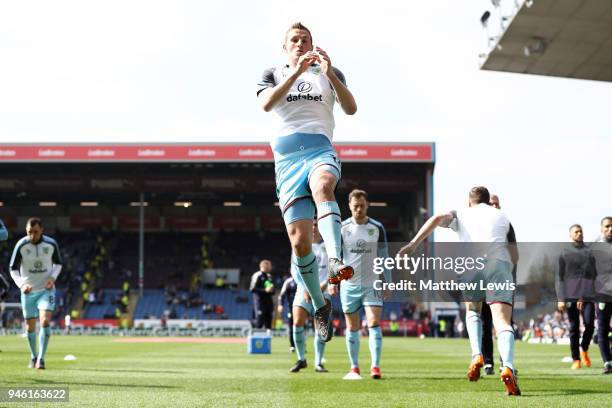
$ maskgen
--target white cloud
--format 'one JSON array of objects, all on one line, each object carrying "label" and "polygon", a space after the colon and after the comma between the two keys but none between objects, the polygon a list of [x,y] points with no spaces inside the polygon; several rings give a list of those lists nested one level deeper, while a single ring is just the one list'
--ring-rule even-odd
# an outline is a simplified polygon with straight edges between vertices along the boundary
[{"label": "white cloud", "polygon": [[435,204],[438,210],[464,205],[466,192],[473,184],[486,184],[502,196],[503,205],[515,223],[520,240],[565,240],[567,224],[583,222],[587,237],[597,234],[596,225],[608,209],[612,194],[603,185],[608,182],[612,128],[608,115],[612,84],[480,71],[477,58],[485,38],[477,19],[491,2],[461,2],[449,0],[434,2],[397,1],[359,2],[313,0],[307,3],[292,1],[120,1],[90,2],[74,1],[2,2],[0,10],[0,142],[152,142],[242,140],[268,140],[275,130],[273,115],[262,113],[255,101],[255,84],[265,68],[285,62],[280,43],[288,24],[299,19],[312,29],[316,43],[328,50],[335,64],[345,72],[350,89],[356,94],[359,110],[354,118],[337,113],[336,141],[436,141]]}]

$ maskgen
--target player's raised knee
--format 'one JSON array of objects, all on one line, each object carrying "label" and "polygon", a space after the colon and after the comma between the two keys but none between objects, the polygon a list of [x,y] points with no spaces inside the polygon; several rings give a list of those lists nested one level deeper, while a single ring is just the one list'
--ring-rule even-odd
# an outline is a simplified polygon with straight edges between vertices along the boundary
[{"label": "player's raised knee", "polygon": [[334,194],[334,187],[335,179],[330,175],[331,182],[319,183],[313,188],[312,193],[315,200],[317,202],[333,200]]},{"label": "player's raised knee", "polygon": [[310,186],[312,193],[315,202],[328,201],[333,200],[334,196],[334,191],[336,183],[336,177],[328,172],[323,171],[315,173],[311,181]]}]

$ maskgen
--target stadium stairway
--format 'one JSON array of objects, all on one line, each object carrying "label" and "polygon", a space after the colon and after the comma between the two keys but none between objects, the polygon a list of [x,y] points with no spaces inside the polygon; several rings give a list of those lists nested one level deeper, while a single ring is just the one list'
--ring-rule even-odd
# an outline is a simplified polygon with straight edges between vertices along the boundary
[{"label": "stadium stairway", "polygon": [[126,320],[129,326],[129,327],[133,327],[134,315],[135,310],[137,305],[139,301],[139,290],[131,290],[129,297],[128,309],[127,313],[122,316],[122,319]]},{"label": "stadium stairway", "polygon": [[77,317],[80,318],[84,317],[85,313],[85,305],[81,289],[79,288],[76,294],[76,299],[73,305],[72,310],[77,312]]}]

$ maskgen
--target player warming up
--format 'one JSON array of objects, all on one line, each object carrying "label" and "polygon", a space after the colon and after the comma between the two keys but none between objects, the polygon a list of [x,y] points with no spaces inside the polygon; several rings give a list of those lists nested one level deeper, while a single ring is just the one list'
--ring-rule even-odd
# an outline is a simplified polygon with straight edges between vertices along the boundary
[{"label": "player warming up", "polygon": [[332,65],[329,55],[319,47],[314,48],[310,30],[300,23],[295,23],[286,31],[283,45],[288,61],[286,65],[265,70],[258,86],[257,95],[261,108],[267,112],[274,110],[280,119],[281,129],[271,143],[275,161],[276,187],[279,204],[293,250],[292,267],[299,271],[313,304],[317,330],[324,342],[332,339],[331,318],[331,304],[325,300],[318,281],[318,265],[312,249],[313,219],[316,213],[320,232],[324,240],[329,259],[329,283],[336,283],[353,275],[353,269],[341,263],[341,214],[334,195],[334,190],[341,177],[341,164],[331,143],[334,126],[333,106],[336,100],[346,114],[353,115],[357,109],[354,97],[348,89],[342,72]]},{"label": "player warming up", "polygon": [[[62,261],[58,245],[55,240],[43,234],[43,228],[41,220],[37,218],[30,218],[26,224],[26,236],[19,240],[15,247],[11,258],[10,267],[11,276],[21,292],[21,301],[24,318],[27,324],[27,339],[31,354],[29,368],[46,369],[44,360],[50,337],[50,322],[55,306],[55,282],[61,271]],[[36,318],[40,318],[39,347],[37,352],[36,335]]]},{"label": "player warming up", "polygon": [[[403,247],[399,252],[400,256],[413,254],[420,243],[424,240],[438,227],[452,228],[458,235],[461,243],[485,243],[487,259],[485,268],[478,274],[482,284],[512,282],[512,264],[518,260],[518,252],[514,244],[508,245],[507,235],[510,229],[510,222],[504,213],[490,205],[490,193],[485,187],[473,187],[469,193],[469,207],[462,210],[436,215],[427,220],[410,243]],[[466,304],[466,326],[472,351],[472,360],[468,369],[467,377],[471,381],[477,381],[480,377],[480,371],[484,364],[481,342],[482,337],[481,304],[486,300],[490,306],[497,338],[497,344],[502,363],[500,378],[504,384],[508,395],[521,395],[514,365],[514,332],[511,322],[513,303],[513,290],[499,289],[481,293],[470,291]]]},{"label": "player warming up", "polygon": [[[374,289],[374,281],[381,277],[373,272],[374,258],[380,257],[388,258],[388,247],[385,229],[381,223],[367,216],[369,203],[367,193],[362,190],[353,190],[349,195],[349,206],[352,217],[342,222],[343,254],[343,262],[354,267],[355,273],[351,279],[342,282],[340,286],[340,296],[347,327],[346,332],[346,344],[352,369],[343,379],[361,379],[358,357],[360,345],[360,309],[364,307],[369,335],[369,346],[371,357],[370,376],[374,379],[381,379],[380,363],[382,348],[382,331],[380,325],[383,303],[383,291]],[[390,271],[385,270],[383,279],[387,282],[391,281]],[[331,293],[336,291],[337,285],[332,285]]]}]

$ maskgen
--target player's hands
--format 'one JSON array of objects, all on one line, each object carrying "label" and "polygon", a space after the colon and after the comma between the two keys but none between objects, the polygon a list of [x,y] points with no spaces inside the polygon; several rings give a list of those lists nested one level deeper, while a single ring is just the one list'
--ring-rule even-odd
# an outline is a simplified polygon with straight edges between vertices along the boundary
[{"label": "player's hands", "polygon": [[32,286],[29,284],[24,284],[21,289],[24,294],[29,294],[32,290]]},{"label": "player's hands", "polygon": [[324,50],[319,47],[315,47],[315,51],[318,55],[319,57],[319,62],[321,66],[322,70],[325,75],[329,75],[332,71],[333,73],[331,60],[328,54]]},{"label": "player's hands", "polygon": [[308,292],[309,291],[304,291],[304,299],[307,303],[311,303],[311,298]]},{"label": "player's hands", "polygon": [[580,312],[581,311],[583,310],[584,302],[580,300],[580,301],[577,302],[577,308]]},{"label": "player's hands", "polygon": [[277,307],[277,311],[280,315],[281,313],[282,315],[283,307],[282,305],[278,305]]},{"label": "player's hands", "polygon": [[53,288],[54,286],[54,282],[56,282],[52,279],[49,279],[45,285],[45,288],[48,289],[48,290]]},{"label": "player's hands", "polygon": [[320,62],[319,54],[313,51],[309,51],[299,57],[297,64],[296,70],[298,75],[304,73],[311,65],[315,63]]},{"label": "player's hands", "polygon": [[329,294],[332,296],[334,296],[338,294],[338,285],[334,284],[328,284],[327,289],[328,294]]},{"label": "player's hands", "polygon": [[563,302],[559,301],[558,304],[558,310],[562,311],[562,312],[566,310],[566,306],[565,302]]},{"label": "player's hands", "polygon": [[418,245],[415,243],[411,242],[409,243],[403,247],[402,247],[398,253],[399,256],[403,256],[405,255],[409,256],[413,254],[415,252]]}]

